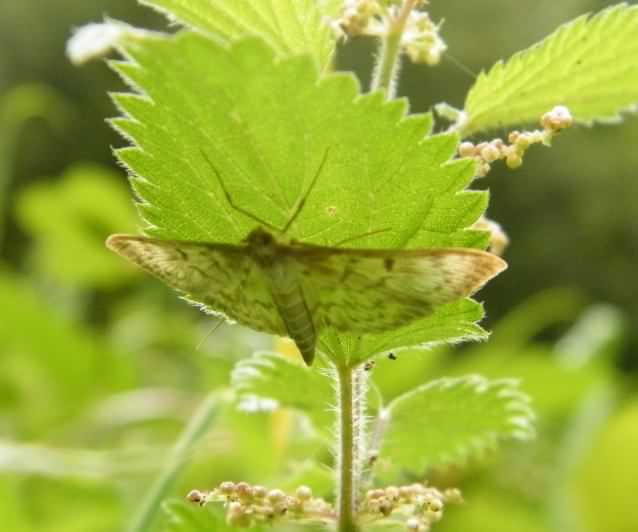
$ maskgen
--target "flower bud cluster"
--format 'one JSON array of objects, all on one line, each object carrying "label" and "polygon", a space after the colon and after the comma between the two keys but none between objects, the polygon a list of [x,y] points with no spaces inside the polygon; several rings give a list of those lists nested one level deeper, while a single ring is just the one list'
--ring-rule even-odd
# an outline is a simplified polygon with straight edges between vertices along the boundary
[{"label": "flower bud cluster", "polygon": [[202,492],[198,490],[192,490],[187,496],[187,500],[202,505],[213,502],[222,502],[226,509],[226,520],[229,525],[242,528],[250,527],[260,522],[272,522],[283,519],[313,519],[322,521],[334,519],[334,511],[330,504],[322,499],[313,497],[312,490],[306,486],[301,486],[296,490],[294,495],[290,495],[279,489],[273,489],[269,490],[262,486],[241,482],[236,483],[227,481],[221,483],[219,487],[209,492]]},{"label": "flower bud cluster", "polygon": [[563,106],[557,106],[541,117],[541,124],[544,130],[524,131],[512,131],[508,136],[509,145],[499,137],[488,142],[482,142],[476,145],[467,141],[460,144],[458,152],[460,156],[474,158],[478,163],[477,177],[484,177],[491,170],[491,164],[498,160],[505,160],[506,165],[512,170],[522,166],[524,154],[531,145],[540,143],[549,146],[553,138],[564,129],[571,127],[573,119],[568,109]]},{"label": "flower bud cluster", "polygon": [[378,0],[344,0],[341,12],[340,17],[332,22],[333,29],[339,37],[363,35],[378,35],[382,33],[383,24],[381,22],[385,9]]},{"label": "flower bud cluster", "polygon": [[412,11],[407,21],[405,30],[402,37],[402,45],[406,53],[414,63],[422,63],[432,66],[437,65],[440,61],[443,54],[447,48],[446,44],[440,36],[440,25],[436,25],[430,18],[428,13],[419,11]]},{"label": "flower bud cluster", "polygon": [[[378,36],[382,38],[394,32],[401,31],[401,48],[410,58],[414,63],[424,63],[431,66],[439,63],[442,55],[447,47],[440,35],[440,26],[433,23],[428,13],[414,9],[410,12],[404,21],[400,14],[402,1],[396,0],[344,0],[340,16],[330,24],[339,37],[362,35]],[[428,3],[424,0],[418,0],[414,7],[419,7]],[[401,24],[396,23],[401,17]],[[397,30],[398,25],[401,29]]]},{"label": "flower bud cluster", "polygon": [[443,516],[444,507],[446,503],[457,504],[463,502],[460,490],[453,488],[442,491],[424,484],[417,483],[399,487],[391,486],[382,489],[372,489],[367,492],[363,504],[363,512],[368,514],[372,517],[386,518],[394,514],[407,515],[406,530],[417,532],[425,532],[430,530],[432,525],[440,520]]},{"label": "flower bud cluster", "polygon": [[541,124],[546,131],[550,131],[556,134],[562,130],[571,127],[573,124],[573,118],[568,108],[564,106],[556,106],[550,111],[542,116],[541,120]]},{"label": "flower bud cluster", "polygon": [[501,256],[509,244],[510,242],[509,237],[498,223],[483,216],[482,216],[473,224],[472,228],[477,230],[486,231],[490,233],[489,251],[497,255]]}]

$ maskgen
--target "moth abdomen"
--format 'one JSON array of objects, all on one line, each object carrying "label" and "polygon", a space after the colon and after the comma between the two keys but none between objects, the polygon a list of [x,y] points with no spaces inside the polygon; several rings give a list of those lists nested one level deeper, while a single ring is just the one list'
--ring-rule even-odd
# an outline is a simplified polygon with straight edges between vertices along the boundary
[{"label": "moth abdomen", "polygon": [[311,365],[314,358],[316,339],[316,332],[312,316],[309,309],[300,285],[295,285],[292,291],[290,285],[286,286],[284,290],[278,290],[276,284],[274,284],[272,294],[278,310],[290,338],[294,340],[307,365]]}]

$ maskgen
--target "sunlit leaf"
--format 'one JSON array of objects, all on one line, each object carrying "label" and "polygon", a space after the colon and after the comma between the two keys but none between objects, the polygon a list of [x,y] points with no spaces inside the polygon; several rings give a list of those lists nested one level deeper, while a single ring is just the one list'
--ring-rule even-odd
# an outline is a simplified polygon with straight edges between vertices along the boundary
[{"label": "sunlit leaf", "polygon": [[457,378],[445,378],[431,382],[401,396],[388,405],[384,418],[387,425],[380,458],[387,465],[380,464],[380,472],[383,477],[389,472],[409,471],[419,473],[433,466],[465,463],[470,458],[479,456],[502,440],[514,439],[525,440],[533,436],[533,413],[528,403],[528,397],[518,390],[514,381],[504,379],[491,381],[478,376]]},{"label": "sunlit leaf", "polygon": [[232,375],[232,382],[239,395],[245,402],[255,398],[268,399],[275,401],[272,407],[279,406],[297,409],[309,415],[316,427],[321,430],[330,430],[334,424],[334,414],[331,410],[330,402],[334,396],[332,384],[330,378],[315,371],[300,363],[273,353],[262,352],[254,354],[251,358],[240,361],[235,368]]},{"label": "sunlit leaf", "polygon": [[541,116],[557,105],[566,105],[576,120],[587,124],[597,121],[619,120],[622,111],[633,110],[638,100],[638,7],[620,3],[593,16],[584,15],[561,27],[543,41],[515,55],[506,62],[498,62],[486,73],[482,73],[468,94],[465,105],[467,120],[463,127],[463,134],[469,135],[480,130],[506,127],[520,123],[538,122]]},{"label": "sunlit leaf", "polygon": [[242,36],[257,35],[265,39],[280,56],[307,53],[314,57],[322,65],[327,65],[332,58],[337,41],[326,20],[326,15],[335,11],[334,0],[323,2],[318,0],[234,0],[230,2],[225,0],[140,0],[145,4],[163,12],[172,20],[176,20],[213,38],[232,40]]}]

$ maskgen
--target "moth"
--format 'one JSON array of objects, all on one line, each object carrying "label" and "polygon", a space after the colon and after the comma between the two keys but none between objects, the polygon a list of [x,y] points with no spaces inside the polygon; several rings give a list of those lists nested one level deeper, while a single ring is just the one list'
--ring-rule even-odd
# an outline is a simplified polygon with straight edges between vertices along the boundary
[{"label": "moth", "polygon": [[292,338],[307,365],[311,365],[315,356],[317,339],[322,329],[331,328],[339,332],[354,334],[378,333],[398,328],[431,314],[438,306],[469,296],[506,268],[506,263],[498,256],[480,250],[459,248],[423,249],[367,249],[321,246],[294,241],[284,236],[299,215],[326,162],[327,151],[308,189],[297,203],[284,227],[278,229],[234,203],[219,173],[203,151],[202,154],[215,173],[230,206],[260,224],[239,244],[158,239],[128,235],[111,235],[106,242],[107,247],[126,258],[179,292],[186,299],[199,304],[206,310],[259,331]]}]

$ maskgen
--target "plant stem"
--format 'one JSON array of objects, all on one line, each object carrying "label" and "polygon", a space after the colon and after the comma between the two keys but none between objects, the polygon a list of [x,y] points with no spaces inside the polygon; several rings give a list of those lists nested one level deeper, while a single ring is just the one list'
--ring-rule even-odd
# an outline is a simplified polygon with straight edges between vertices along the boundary
[{"label": "plant stem", "polygon": [[130,532],[145,532],[150,530],[160,510],[161,504],[167,493],[171,489],[195,446],[206,432],[218,414],[220,403],[220,392],[212,392],[197,409],[189,421],[176,443],[163,469],[145,497],[128,530]]},{"label": "plant stem", "polygon": [[356,515],[359,509],[357,503],[362,487],[362,481],[368,457],[368,444],[366,420],[367,406],[367,392],[368,390],[367,373],[362,366],[358,366],[352,373],[353,389],[353,411],[354,421],[353,425],[354,445],[354,482],[355,504],[354,510]]},{"label": "plant stem", "polygon": [[387,100],[392,99],[395,95],[396,89],[395,85],[400,60],[401,44],[402,37],[409,15],[416,5],[418,0],[405,0],[398,14],[395,18],[388,21],[388,25],[387,32],[381,42],[379,59],[375,69],[371,87],[372,91],[380,89],[385,90]]},{"label": "plant stem", "polygon": [[355,423],[353,375],[353,369],[345,363],[337,367],[338,388],[339,432],[338,465],[338,532],[358,532],[355,520],[356,497],[355,460]]}]

